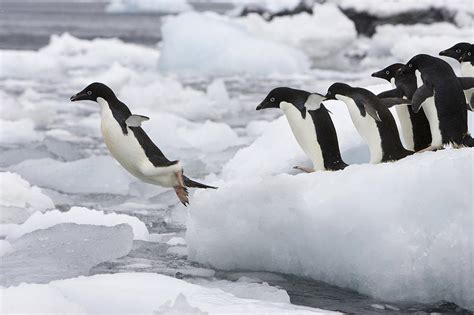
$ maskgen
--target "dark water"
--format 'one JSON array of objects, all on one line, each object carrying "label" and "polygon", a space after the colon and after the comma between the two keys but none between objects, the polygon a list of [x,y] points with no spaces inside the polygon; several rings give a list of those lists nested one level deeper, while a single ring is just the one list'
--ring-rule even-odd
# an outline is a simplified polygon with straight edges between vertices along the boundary
[{"label": "dark water", "polygon": [[[14,1],[0,0],[0,49],[37,49],[47,44],[51,35],[67,32],[79,38],[90,39],[98,37],[117,37],[124,41],[147,45],[156,45],[160,39],[160,23],[163,17],[157,14],[123,14],[113,15],[104,13],[105,2],[31,1]],[[273,279],[265,279],[268,283],[279,286],[287,291],[290,296],[292,303],[302,305],[359,314],[384,313],[461,313],[468,314],[472,313],[448,302],[441,301],[437,304],[427,305],[416,303],[391,303],[374,299],[354,291],[329,285],[323,282],[287,275],[279,275]],[[187,260],[185,256],[173,255],[167,251],[169,246],[165,244],[136,241],[133,250],[125,257],[96,266],[91,273],[108,273],[137,271],[161,273],[186,279],[198,276],[232,280],[235,272],[214,271]],[[146,223],[152,233],[185,233],[185,226],[169,224],[165,219],[170,209],[163,209],[150,216],[137,216]],[[111,203],[110,210],[121,201],[111,196],[78,196],[70,195],[63,198],[69,202],[62,204],[57,204],[58,208],[68,208],[72,204],[96,207],[102,205],[102,209],[107,210],[107,204]],[[229,4],[220,4],[192,3],[199,10],[207,10],[222,11],[229,8]],[[146,261],[151,267],[137,270],[127,269],[127,265]],[[230,84],[229,90],[231,94],[236,92]],[[187,82],[191,85],[199,85],[199,82]]]}]

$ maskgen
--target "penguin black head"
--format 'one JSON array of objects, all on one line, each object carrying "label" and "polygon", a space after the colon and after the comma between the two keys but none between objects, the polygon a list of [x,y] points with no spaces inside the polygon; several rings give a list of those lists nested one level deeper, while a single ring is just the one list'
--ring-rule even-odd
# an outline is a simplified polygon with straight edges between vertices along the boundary
[{"label": "penguin black head", "polygon": [[371,76],[379,78],[384,79],[390,82],[392,78],[396,77],[397,73],[398,70],[404,66],[403,64],[399,63],[395,63],[377,72],[372,73]]},{"label": "penguin black head", "polygon": [[439,55],[453,58],[459,61],[460,62],[462,62],[461,58],[469,49],[471,45],[470,43],[464,42],[460,42],[450,48],[440,52]]},{"label": "penguin black head", "polygon": [[71,102],[85,100],[95,101],[100,97],[108,101],[115,99],[116,97],[113,91],[109,87],[102,83],[94,82],[88,86],[80,92],[70,97]]},{"label": "penguin black head", "polygon": [[294,105],[299,108],[299,107],[304,105],[310,94],[309,92],[302,90],[294,89],[286,87],[280,87],[273,89],[257,107],[256,110],[259,110],[267,108],[280,108],[280,103],[285,102],[290,103]]},{"label": "penguin black head", "polygon": [[330,86],[325,96],[326,99],[336,99],[336,94],[345,95],[347,95],[349,90],[352,88],[349,85],[344,83],[336,82]]},{"label": "penguin black head", "polygon": [[406,74],[415,73],[416,70],[421,66],[428,65],[432,63],[433,59],[440,59],[424,54],[418,54],[410,59],[407,63],[398,70],[398,74]]},{"label": "penguin black head", "polygon": [[472,44],[471,44],[468,50],[461,56],[460,61],[461,62],[470,62],[471,64],[474,63],[474,45]]}]

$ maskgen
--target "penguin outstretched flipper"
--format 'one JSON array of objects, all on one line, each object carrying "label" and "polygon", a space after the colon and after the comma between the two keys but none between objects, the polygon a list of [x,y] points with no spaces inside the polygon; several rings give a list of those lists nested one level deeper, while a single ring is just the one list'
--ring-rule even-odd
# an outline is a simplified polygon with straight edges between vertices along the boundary
[{"label": "penguin outstretched flipper", "polygon": [[183,175],[184,186],[194,188],[213,189],[217,189],[217,187],[206,185],[195,181]]},{"label": "penguin outstretched flipper", "polygon": [[411,101],[413,111],[416,113],[418,112],[423,102],[428,98],[433,96],[433,91],[426,86],[427,85],[423,85],[417,89],[414,94],[412,98],[412,103]]},{"label": "penguin outstretched flipper", "polygon": [[409,100],[397,97],[388,97],[380,99],[381,103],[387,107],[388,108],[399,105],[410,105],[410,101]]},{"label": "penguin outstretched flipper", "polygon": [[402,97],[402,94],[399,89],[391,89],[393,90],[388,90],[377,94],[377,97],[382,98],[397,98]]}]

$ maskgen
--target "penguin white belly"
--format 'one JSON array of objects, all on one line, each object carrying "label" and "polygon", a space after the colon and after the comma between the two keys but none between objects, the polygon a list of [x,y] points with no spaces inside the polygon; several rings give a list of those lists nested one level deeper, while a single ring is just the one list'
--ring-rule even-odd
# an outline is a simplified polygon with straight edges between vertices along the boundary
[{"label": "penguin white belly", "polygon": [[474,110],[474,104],[470,104],[471,97],[474,92],[474,88],[470,88],[472,89],[464,90],[464,92],[466,100],[466,104],[468,105],[471,110]]},{"label": "penguin white belly", "polygon": [[[143,149],[134,135],[132,131],[128,128],[128,134],[123,134],[121,127],[114,117],[106,101],[98,97],[98,101],[101,106],[101,130],[104,141],[112,156],[131,174],[145,182],[166,187],[178,186],[178,182],[175,174],[177,167],[178,169],[182,166],[179,164],[161,168],[157,173],[157,168],[150,162]],[[153,175],[146,175],[154,173]]]},{"label": "penguin white belly", "polygon": [[442,144],[442,137],[441,132],[439,126],[439,120],[436,107],[434,101],[434,97],[429,97],[422,103],[422,107],[427,118],[430,126],[430,128],[432,139],[431,145],[434,146],[441,146]]},{"label": "penguin white belly", "polygon": [[474,66],[469,62],[462,62],[461,65],[461,76],[464,77],[474,77]]},{"label": "penguin white belly", "polygon": [[409,150],[414,151],[414,146],[413,129],[412,120],[411,122],[408,106],[404,105],[398,105],[400,106],[396,106],[396,110],[400,123],[402,131],[402,136],[404,141],[405,147]]},{"label": "penguin white belly", "polygon": [[312,160],[314,170],[325,170],[323,157],[321,148],[317,140],[317,136],[314,124],[311,116],[307,112],[305,119],[302,118],[301,113],[295,106],[290,103],[285,102],[281,102],[279,107],[283,110],[294,135],[298,143],[308,157]]},{"label": "penguin white belly", "polygon": [[355,127],[361,136],[367,143],[369,147],[370,155],[370,163],[376,164],[381,162],[383,155],[380,133],[376,124],[376,121],[369,115],[367,113],[365,117],[361,116],[359,109],[355,103],[352,98],[337,94],[336,98],[344,102],[348,109],[352,120]]}]

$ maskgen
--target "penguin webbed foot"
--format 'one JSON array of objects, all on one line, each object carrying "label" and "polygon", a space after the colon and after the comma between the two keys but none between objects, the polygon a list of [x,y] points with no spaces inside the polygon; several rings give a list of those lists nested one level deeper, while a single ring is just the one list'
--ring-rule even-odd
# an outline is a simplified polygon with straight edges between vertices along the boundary
[{"label": "penguin webbed foot", "polygon": [[293,169],[296,169],[302,171],[306,173],[312,173],[316,171],[314,169],[301,166],[294,166]]},{"label": "penguin webbed foot", "polygon": [[181,203],[186,207],[189,205],[189,196],[187,188],[183,186],[175,186],[174,189],[177,196]]}]

